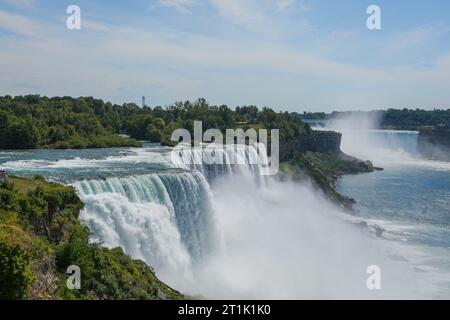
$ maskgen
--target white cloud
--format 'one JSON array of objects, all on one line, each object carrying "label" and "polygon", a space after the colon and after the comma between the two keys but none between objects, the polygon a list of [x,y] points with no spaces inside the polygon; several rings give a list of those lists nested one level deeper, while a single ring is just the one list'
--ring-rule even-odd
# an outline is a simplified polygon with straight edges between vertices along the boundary
[{"label": "white cloud", "polygon": [[277,8],[278,11],[283,11],[292,5],[297,1],[295,0],[277,0],[275,1]]},{"label": "white cloud", "polygon": [[6,11],[0,9],[0,29],[8,30],[8,31],[24,36],[39,37],[41,33],[42,29],[41,25],[33,20],[21,15],[13,14]]},{"label": "white cloud", "polygon": [[399,51],[401,50],[408,49],[438,38],[446,33],[450,32],[450,28],[447,26],[439,24],[425,24],[400,33],[393,37],[390,42],[387,46],[387,50]]},{"label": "white cloud", "polygon": [[250,30],[266,31],[274,27],[273,19],[275,14],[285,11],[290,7],[297,3],[297,0],[158,0],[158,4],[174,9],[180,13],[192,13],[193,6],[202,4],[205,6],[209,5],[213,10],[228,23]]},{"label": "white cloud", "polygon": [[100,22],[94,21],[90,19],[83,18],[82,23],[82,28],[90,29],[91,30],[101,32],[107,32],[112,30],[114,28],[111,26]]},{"label": "white cloud", "polygon": [[[137,99],[144,94],[154,103],[168,103],[181,99],[192,99],[203,96],[214,103],[267,105],[301,111],[303,107],[326,109],[339,107],[346,108],[377,108],[389,106],[443,106],[450,101],[450,91],[443,89],[450,87],[450,55],[444,55],[427,68],[403,67],[391,68],[359,67],[349,63],[341,63],[310,53],[306,45],[300,48],[292,48],[288,44],[267,42],[264,38],[247,39],[205,36],[174,30],[169,34],[152,29],[104,25],[98,21],[89,23],[93,33],[71,32],[57,25],[50,28],[41,22],[0,10],[0,27],[22,35],[32,36],[18,41],[12,37],[2,37],[0,51],[0,94],[13,94],[36,93],[50,95],[90,95],[118,102]],[[94,42],[90,34],[96,36]]]},{"label": "white cloud", "polygon": [[35,7],[35,1],[33,0],[2,0],[2,2],[20,9],[27,9],[27,10],[36,8]]},{"label": "white cloud", "polygon": [[235,21],[249,20],[253,20],[261,17],[261,10],[257,3],[251,0],[211,0],[211,2],[222,15],[227,18],[231,20],[237,19]]},{"label": "white cloud", "polygon": [[197,2],[196,0],[157,0],[160,5],[172,8],[181,13],[191,13],[190,8],[192,6],[198,3]]}]

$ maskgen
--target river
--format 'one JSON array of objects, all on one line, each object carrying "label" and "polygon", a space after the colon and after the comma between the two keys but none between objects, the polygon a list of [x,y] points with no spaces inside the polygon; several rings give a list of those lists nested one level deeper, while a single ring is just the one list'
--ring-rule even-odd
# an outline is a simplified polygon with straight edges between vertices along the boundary
[{"label": "river", "polygon": [[347,131],[343,130],[342,150],[348,153],[366,159],[371,159],[375,165],[384,168],[384,170],[362,175],[346,176],[339,181],[337,189],[340,193],[353,197],[357,202],[355,207],[368,222],[382,226],[385,230],[384,237],[416,249],[417,253],[413,258],[417,264],[416,268],[421,271],[434,270],[438,273],[447,273],[450,267],[450,163],[423,159],[417,151],[418,133],[411,131],[368,130],[358,131]]},{"label": "river", "polygon": [[[344,133],[343,149],[350,154],[370,160],[386,169],[381,172],[343,177],[338,184],[339,191],[356,199],[360,214],[352,215],[342,212],[308,184],[283,183],[262,176],[259,167],[247,163],[237,166],[226,163],[220,166],[188,165],[185,159],[199,156],[197,151],[182,153],[180,163],[174,163],[170,149],[147,143],[143,148],[122,148],[79,150],[0,151],[0,166],[12,174],[29,176],[38,175],[73,186],[86,206],[79,218],[92,232],[91,239],[108,247],[120,246],[131,256],[145,261],[154,267],[157,274],[164,281],[187,294],[210,298],[310,298],[340,299],[417,298],[450,298],[449,224],[450,164],[421,160],[414,156],[415,133],[409,133],[375,132],[364,134]],[[370,291],[367,286],[367,267],[380,266],[382,288]],[[254,150],[236,150],[234,155],[249,160]],[[375,224],[387,230],[380,236],[373,232]]]}]

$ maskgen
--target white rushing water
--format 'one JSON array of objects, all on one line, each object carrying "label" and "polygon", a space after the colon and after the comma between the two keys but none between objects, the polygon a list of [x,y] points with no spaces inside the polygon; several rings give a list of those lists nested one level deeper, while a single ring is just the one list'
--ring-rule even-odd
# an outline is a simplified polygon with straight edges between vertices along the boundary
[{"label": "white rushing water", "polygon": [[[94,233],[93,241],[101,241],[104,246],[112,247],[122,246],[128,254],[146,261],[153,266],[164,280],[186,289],[194,283],[193,270],[213,253],[221,251],[221,234],[216,221],[213,198],[207,178],[212,182],[223,177],[241,175],[253,179],[257,186],[263,181],[263,167],[257,164],[259,156],[255,148],[239,147],[212,150],[224,161],[221,165],[204,164],[202,158],[208,155],[206,150],[185,148],[176,152],[173,166],[190,171],[178,172],[165,172],[118,178],[97,179],[77,181],[74,185],[86,206],[80,218]],[[88,161],[98,166],[99,161]],[[136,155],[129,160],[136,161]],[[80,166],[78,158],[75,165]]]},{"label": "white rushing water", "polygon": [[377,130],[378,122],[369,116],[356,115],[330,121],[325,129],[335,130],[342,133],[342,149],[347,153],[363,159],[371,159],[376,166],[384,168],[384,170],[362,175],[345,176],[338,182],[337,191],[356,199],[357,203],[354,207],[360,212],[357,218],[370,225],[378,225],[384,229],[383,238],[391,240],[397,244],[401,242],[402,257],[412,264],[417,272],[421,272],[430,278],[430,282],[436,285],[439,297],[449,297],[450,285],[449,279],[450,269],[450,162],[433,161],[422,157],[418,149],[418,132],[412,131]]},{"label": "white rushing water", "polygon": [[[87,207],[80,218],[107,247],[121,246],[133,257],[140,258],[152,265],[163,280],[189,294],[217,298],[415,298],[437,294],[427,278],[414,271],[415,266],[404,261],[405,249],[378,238],[364,229],[347,222],[345,215],[309,186],[278,182],[270,178],[261,185],[263,168],[248,163],[255,157],[254,149],[224,150],[222,166],[207,165],[201,162],[205,150],[184,150],[178,157],[182,160],[176,165],[191,171],[179,173],[157,173],[148,175],[75,182],[77,189]],[[371,265],[379,265],[383,271],[383,291],[371,291],[366,288],[367,268]],[[233,157],[241,159],[240,166],[229,161]],[[408,248],[410,256],[417,254],[412,248]]]},{"label": "white rushing water", "polygon": [[[204,155],[202,150],[185,150],[178,155],[181,160],[174,164],[166,149],[150,147],[141,150],[129,150],[118,156],[89,155],[89,159],[71,155],[65,159],[43,155],[44,160],[31,154],[25,159],[5,155],[5,161],[13,172],[31,174],[35,172],[52,177],[69,177],[86,206],[79,218],[92,230],[92,240],[109,247],[121,246],[132,257],[141,259],[152,265],[160,278],[184,293],[212,298],[362,298],[425,298],[446,296],[435,283],[448,280],[444,276],[422,266],[421,249],[378,237],[363,226],[355,224],[353,219],[328,202],[324,196],[308,184],[282,183],[262,175],[265,166],[250,164],[251,160],[258,156],[253,149],[239,149],[223,151],[224,164],[212,165],[190,161]],[[382,273],[382,290],[368,290],[366,283],[368,277],[367,268],[372,265],[380,266]],[[233,164],[232,157],[241,159],[243,164]]]}]

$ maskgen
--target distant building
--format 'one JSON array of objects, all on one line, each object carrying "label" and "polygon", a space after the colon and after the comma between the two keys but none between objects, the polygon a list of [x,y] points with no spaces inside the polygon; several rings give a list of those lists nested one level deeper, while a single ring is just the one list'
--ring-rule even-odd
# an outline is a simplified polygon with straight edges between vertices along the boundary
[{"label": "distant building", "polygon": [[4,170],[0,170],[0,183],[4,183],[7,179],[7,175],[5,171]]},{"label": "distant building", "polygon": [[146,100],[145,96],[142,96],[142,108],[146,107]]}]

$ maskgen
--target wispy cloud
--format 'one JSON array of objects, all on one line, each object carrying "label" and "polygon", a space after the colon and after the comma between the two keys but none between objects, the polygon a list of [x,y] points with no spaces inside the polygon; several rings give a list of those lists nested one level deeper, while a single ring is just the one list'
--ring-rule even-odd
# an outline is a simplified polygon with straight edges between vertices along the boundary
[{"label": "wispy cloud", "polygon": [[446,25],[433,23],[428,23],[430,24],[425,24],[400,33],[394,36],[388,44],[386,49],[395,51],[399,51],[423,44],[433,40],[437,39],[446,34],[450,32],[450,27]]},{"label": "wispy cloud", "polygon": [[297,1],[295,0],[276,0],[275,3],[277,7],[277,11],[283,11],[292,5]]},{"label": "wispy cloud", "polygon": [[22,15],[13,14],[9,12],[0,9],[0,29],[6,30],[11,32],[22,36],[37,37],[41,36],[41,26],[33,20]]},{"label": "wispy cloud", "polygon": [[261,3],[258,6],[258,3],[254,1],[250,0],[211,0],[211,2],[218,11],[223,18],[230,22],[234,24],[245,26],[250,26],[253,24],[258,24],[267,19],[262,10]]},{"label": "wispy cloud", "polygon": [[179,12],[180,13],[186,14],[187,13],[191,13],[190,8],[192,6],[197,4],[197,0],[158,0],[158,3],[163,6],[172,8]]},{"label": "wispy cloud", "polygon": [[35,1],[36,0],[2,0],[2,2],[20,9],[34,9],[36,4]]},{"label": "wispy cloud", "polygon": [[90,19],[86,19],[85,17],[82,21],[82,27],[87,29],[99,32],[107,32],[113,30],[113,27],[107,24],[103,23]]},{"label": "wispy cloud", "polygon": [[[144,23],[123,25],[108,19],[108,23],[93,17],[82,19],[83,30],[69,31],[64,26],[64,20],[43,20],[41,16],[21,15],[0,9],[0,28],[21,36],[0,35],[0,94],[13,94],[36,93],[50,95],[91,95],[118,102],[136,99],[144,94],[151,97],[152,104],[168,103],[181,99],[191,99],[204,96],[214,103],[268,105],[298,110],[305,106],[312,108],[346,108],[396,106],[444,106],[450,99],[450,55],[444,50],[425,67],[419,68],[401,63],[391,66],[356,63],[351,59],[339,60],[336,53],[343,43],[361,44],[357,31],[316,34],[329,50],[325,53],[314,51],[311,47],[312,40],[299,41],[295,46],[290,41],[268,40],[266,34],[247,32],[253,23],[260,22],[258,28],[267,23],[269,28],[285,16],[276,12],[275,0],[208,0],[211,7],[207,8],[200,2],[185,3],[195,19],[195,6],[202,6],[202,10],[211,9],[228,23],[216,23],[217,30],[230,30],[230,24],[244,26],[233,32],[204,32],[203,25],[211,25],[210,16],[201,27],[201,32],[193,28],[184,28],[178,24],[181,19],[170,25]],[[411,38],[416,39],[420,33],[422,41],[406,42],[409,47],[428,43],[429,28],[424,28]],[[284,8],[288,12],[295,3]],[[175,11],[172,16],[179,18]]]},{"label": "wispy cloud", "polygon": [[227,23],[238,26],[243,27],[248,30],[261,30],[273,28],[274,26],[272,19],[278,13],[284,12],[294,5],[299,3],[298,0],[158,0],[159,5],[172,8],[181,13],[193,13],[195,7],[200,5],[211,8],[213,12],[218,14]]}]

